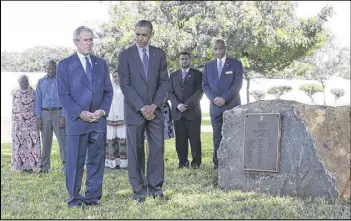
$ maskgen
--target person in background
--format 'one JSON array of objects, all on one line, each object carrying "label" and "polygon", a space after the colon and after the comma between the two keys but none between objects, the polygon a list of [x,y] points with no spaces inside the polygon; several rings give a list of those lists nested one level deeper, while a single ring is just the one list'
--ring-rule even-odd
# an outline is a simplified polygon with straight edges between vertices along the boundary
[{"label": "person in background", "polygon": [[188,142],[190,142],[192,157],[191,168],[199,168],[201,164],[201,110],[200,101],[203,95],[202,84],[202,73],[195,69],[191,68],[191,55],[187,52],[182,52],[179,56],[179,62],[181,69],[171,74],[169,82],[168,95],[172,103],[172,114],[175,126],[176,138],[176,150],[178,155],[179,163],[178,167],[180,168],[189,167],[188,154]]},{"label": "person in background", "polygon": [[241,104],[240,93],[239,93],[242,86],[243,78],[243,65],[239,60],[231,58],[226,55],[226,46],[224,41],[220,39],[215,41],[213,46],[215,54],[217,58],[205,64],[203,73],[202,84],[203,90],[210,102],[210,110],[211,122],[213,130],[213,144],[214,148],[213,157],[214,169],[218,169],[218,162],[217,153],[222,137],[223,112]]},{"label": "person in background", "polygon": [[124,122],[124,97],[119,84],[119,78],[117,70],[115,70],[112,75],[113,97],[109,115],[107,118],[107,126],[106,149],[106,153],[105,166],[111,168],[127,168],[128,164],[127,153],[126,130],[126,126]]},{"label": "person in background", "polygon": [[18,80],[19,84],[19,89],[15,91],[13,95],[12,110],[12,152],[11,161],[12,169],[15,171],[33,172],[33,169],[39,169],[40,167],[41,158],[40,153],[41,149],[40,138],[40,133],[36,123],[35,108],[35,91],[29,84],[29,80],[27,75],[21,75]]},{"label": "person in background", "polygon": [[53,60],[49,60],[46,65],[46,69],[47,75],[40,79],[38,81],[36,89],[36,102],[35,109],[37,120],[37,124],[38,128],[41,132],[41,136],[43,144],[41,159],[41,168],[40,172],[47,173],[51,167],[51,162],[50,157],[52,148],[53,134],[55,132],[59,146],[61,162],[62,162],[62,170],[65,171],[66,157],[66,137],[65,128],[66,124],[64,114],[58,95],[56,73],[56,62]]}]

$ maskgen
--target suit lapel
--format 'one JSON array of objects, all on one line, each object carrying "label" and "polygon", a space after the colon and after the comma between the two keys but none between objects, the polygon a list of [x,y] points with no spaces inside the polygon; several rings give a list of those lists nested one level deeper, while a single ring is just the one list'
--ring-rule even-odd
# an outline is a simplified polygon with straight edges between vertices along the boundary
[{"label": "suit lapel", "polygon": [[[146,85],[147,83],[146,77],[144,73],[144,69],[142,61],[140,57],[138,49],[136,45],[134,45],[132,51],[132,60],[135,61],[136,61],[136,65],[137,65],[140,67],[138,68],[140,71],[141,69],[140,74],[145,83]],[[149,61],[150,63],[150,58]],[[150,70],[150,67],[149,68]]]},{"label": "suit lapel", "polygon": [[76,70],[76,72],[80,77],[86,86],[91,90],[92,90],[91,85],[87,77],[81,62],[77,54],[75,54],[72,59],[72,64],[71,62],[72,67]]},{"label": "suit lapel", "polygon": [[179,84],[180,88],[182,88],[184,84],[183,82],[182,75],[182,69],[181,69],[177,72],[176,77],[176,78]]},{"label": "suit lapel", "polygon": [[193,75],[192,70],[191,68],[190,68],[186,76],[185,77],[184,84],[186,84],[192,77],[192,73]]},{"label": "suit lapel", "polygon": [[97,69],[98,69],[98,65],[96,57],[91,55],[90,57],[91,59],[93,70],[92,81],[93,79],[92,85],[93,83],[93,88],[91,89],[95,90],[97,79],[98,75],[97,77],[98,72]]},{"label": "suit lapel", "polygon": [[153,75],[149,73],[151,73],[150,70],[154,70],[155,69],[153,68],[158,66],[154,63],[156,62],[155,56],[155,52],[154,47],[153,48],[150,44],[149,46],[149,61],[148,76],[147,82],[149,83],[151,78],[156,77]]},{"label": "suit lapel", "polygon": [[221,79],[223,79],[226,72],[229,68],[229,61],[228,57],[227,57],[223,67],[222,70],[219,81],[221,81]]}]

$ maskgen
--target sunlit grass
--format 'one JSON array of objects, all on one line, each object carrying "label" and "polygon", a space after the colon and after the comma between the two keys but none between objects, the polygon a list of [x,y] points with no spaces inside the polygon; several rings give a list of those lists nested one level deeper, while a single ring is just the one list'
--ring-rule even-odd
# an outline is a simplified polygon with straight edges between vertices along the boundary
[{"label": "sunlit grass", "polygon": [[[178,161],[173,139],[166,140],[165,153],[165,181],[163,186],[165,194],[172,199],[164,204],[162,200],[147,198],[144,205],[136,205],[132,197],[132,193],[126,170],[105,169],[103,189],[103,197],[101,201],[101,205],[96,207],[68,208],[67,203],[68,194],[65,185],[65,176],[60,170],[60,163],[57,142],[54,142],[52,154],[52,171],[47,174],[43,174],[16,172],[11,171],[11,144],[1,144],[1,219],[350,219],[350,203],[337,201],[332,203],[321,199],[313,200],[304,200],[288,197],[275,197],[252,193],[245,193],[238,191],[232,191],[224,192],[217,188],[217,171],[212,169],[212,133],[202,133],[202,165],[200,170],[188,169],[178,170]],[[85,185],[83,185],[81,192],[85,191]]]}]

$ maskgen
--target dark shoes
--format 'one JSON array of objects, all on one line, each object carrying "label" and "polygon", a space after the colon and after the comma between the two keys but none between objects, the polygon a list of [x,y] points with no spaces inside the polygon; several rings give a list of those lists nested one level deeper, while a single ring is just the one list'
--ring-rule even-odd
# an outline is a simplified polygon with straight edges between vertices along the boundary
[{"label": "dark shoes", "polygon": [[189,162],[188,162],[184,164],[179,164],[179,167],[177,168],[181,169],[185,168],[189,168]]},{"label": "dark shoes", "polygon": [[218,169],[218,165],[214,165],[213,169],[217,170]]},{"label": "dark shoes", "polygon": [[100,201],[93,201],[91,202],[85,202],[85,205],[90,206],[96,206],[100,205]]},{"label": "dark shoes", "polygon": [[33,171],[33,169],[23,169],[23,172],[32,173]]},{"label": "dark shoes", "polygon": [[[189,162],[188,162],[184,164],[179,164],[179,169],[188,168],[190,167]],[[199,164],[191,163],[191,168],[196,169],[197,169],[201,166]]]},{"label": "dark shoes", "polygon": [[154,195],[153,198],[155,199],[159,199],[165,201],[167,201],[171,199],[163,194],[158,194],[160,195]]}]

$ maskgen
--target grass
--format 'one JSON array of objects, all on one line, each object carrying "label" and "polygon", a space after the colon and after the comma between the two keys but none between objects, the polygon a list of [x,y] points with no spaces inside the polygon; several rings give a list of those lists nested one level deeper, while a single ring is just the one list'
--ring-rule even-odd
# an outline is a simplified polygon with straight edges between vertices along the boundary
[{"label": "grass", "polygon": [[202,113],[202,117],[201,126],[211,126],[211,121],[209,113]]},{"label": "grass", "polygon": [[[171,200],[165,203],[158,199],[147,198],[145,204],[137,206],[132,198],[132,193],[126,170],[105,169],[102,204],[96,207],[68,208],[67,203],[68,194],[65,185],[65,176],[60,170],[60,163],[57,142],[54,142],[52,154],[52,171],[47,174],[29,174],[11,171],[11,149],[10,144],[1,144],[1,219],[350,219],[350,202],[335,201],[331,202],[321,199],[309,200],[287,197],[276,197],[253,193],[245,193],[238,191],[221,191],[217,186],[217,172],[212,169],[212,133],[202,133],[203,161],[202,168],[198,170],[190,169],[177,170],[177,157],[174,145],[174,139],[166,140],[165,155],[165,181],[163,186],[165,193]],[[81,192],[85,190],[84,183]]]}]

